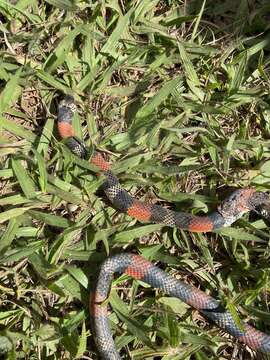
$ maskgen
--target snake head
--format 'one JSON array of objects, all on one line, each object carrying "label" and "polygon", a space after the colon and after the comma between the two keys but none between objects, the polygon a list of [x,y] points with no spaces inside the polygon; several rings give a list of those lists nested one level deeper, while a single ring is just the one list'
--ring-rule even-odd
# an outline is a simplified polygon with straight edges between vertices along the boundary
[{"label": "snake head", "polygon": [[219,213],[223,218],[226,226],[230,225],[238,219],[244,214],[250,211],[254,211],[265,218],[270,220],[270,202],[269,195],[265,193],[256,191],[256,188],[245,188],[243,189],[239,189],[235,191],[227,198],[223,202],[217,209]]},{"label": "snake head", "polygon": [[59,103],[57,116],[58,120],[58,122],[68,123],[71,124],[72,122],[73,114],[75,113],[76,109],[76,105],[72,96],[67,96]]},{"label": "snake head", "polygon": [[74,97],[71,95],[66,95],[63,99],[59,104],[60,109],[62,107],[68,108],[74,113],[76,110],[76,106]]}]

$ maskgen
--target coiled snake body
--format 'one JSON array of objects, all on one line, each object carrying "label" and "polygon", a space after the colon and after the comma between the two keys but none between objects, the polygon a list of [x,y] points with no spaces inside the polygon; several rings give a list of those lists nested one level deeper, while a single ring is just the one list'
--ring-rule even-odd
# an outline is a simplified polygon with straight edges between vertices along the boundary
[{"label": "coiled snake body", "polygon": [[[215,299],[194,287],[177,280],[140,256],[132,254],[120,254],[109,258],[102,264],[95,291],[91,294],[90,308],[93,324],[96,344],[102,358],[110,360],[120,359],[109,328],[106,306],[102,303],[107,299],[114,272],[125,273],[135,278],[140,279],[154,287],[161,289],[168,294],[178,298],[197,309],[221,328],[251,348],[270,354],[270,336],[244,323],[239,326],[228,311]],[[102,187],[107,197],[115,208],[139,220],[160,223],[194,232],[207,232],[230,225],[238,219],[245,213],[252,210],[268,217],[269,201],[268,195],[262,192],[258,192],[253,188],[247,188],[234,191],[218,208],[215,212],[205,216],[196,216],[182,212],[175,212],[157,205],[148,204],[134,199],[126,190],[122,188],[118,180],[110,170],[110,164],[97,152],[92,155],[91,161],[105,177]],[[82,158],[86,157],[87,151],[82,141],[75,136],[72,124],[73,113],[76,109],[74,100],[71,96],[67,96],[59,103],[58,114],[58,130],[61,137],[65,139],[70,150]]]}]

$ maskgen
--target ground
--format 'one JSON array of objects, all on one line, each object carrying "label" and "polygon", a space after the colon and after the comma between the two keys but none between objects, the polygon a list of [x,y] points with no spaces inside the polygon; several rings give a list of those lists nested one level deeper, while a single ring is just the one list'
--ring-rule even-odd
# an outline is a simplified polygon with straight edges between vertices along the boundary
[{"label": "ground", "polygon": [[[138,198],[195,214],[203,214],[216,208],[217,204],[233,189],[252,185],[262,191],[269,191],[270,164],[269,29],[269,1],[240,0],[172,1],[141,0],[121,1],[30,0],[4,1],[0,2],[1,58],[0,75],[0,309],[0,353],[4,359],[98,359],[89,322],[88,299],[89,290],[95,281],[99,265],[108,255],[127,251],[141,254],[170,273],[217,297],[231,310],[235,319],[245,319],[263,331],[270,333],[269,298],[269,234],[267,222],[252,214],[241,219],[230,228],[208,234],[193,234],[159,225],[140,223],[113,209],[99,189],[102,179],[97,179],[90,165],[73,157],[59,138],[55,125],[57,105],[64,94],[73,94],[79,110],[74,119],[74,129],[88,146],[104,152],[118,173],[122,185]],[[123,359],[188,359],[193,360],[216,359],[267,359],[238,343],[185,304],[141,282],[123,276],[115,278],[109,300],[112,332]]]}]

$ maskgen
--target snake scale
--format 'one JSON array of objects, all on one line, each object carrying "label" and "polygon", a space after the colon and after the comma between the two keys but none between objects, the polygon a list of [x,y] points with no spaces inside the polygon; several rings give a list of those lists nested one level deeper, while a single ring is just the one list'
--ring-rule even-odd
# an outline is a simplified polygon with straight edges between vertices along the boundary
[{"label": "snake scale", "polygon": [[[134,254],[124,253],[110,257],[102,264],[94,292],[90,295],[90,314],[92,318],[94,335],[97,348],[102,358],[108,360],[116,360],[121,358],[117,351],[110,331],[107,310],[103,303],[108,297],[114,273],[125,273],[134,278],[142,280],[155,288],[159,288],[169,295],[176,297],[198,310],[206,317],[211,320],[219,327],[253,349],[266,353],[270,353],[270,336],[243,322],[242,324],[236,323],[232,315],[220,302],[193,286],[176,279],[142,257]],[[268,218],[269,198],[266,193],[256,191],[253,187],[236,190],[218,207],[216,211],[205,216],[196,216],[183,212],[175,212],[158,205],[153,205],[134,199],[126,190],[122,188],[116,176],[112,173],[110,165],[99,152],[94,152],[90,161],[100,170],[97,175],[102,174],[105,178],[102,187],[107,197],[115,208],[141,221],[148,221],[188,230],[192,232],[209,232],[232,224],[246,213],[252,210]],[[72,96],[66,96],[58,105],[58,131],[62,139],[66,139],[67,145],[72,152],[82,158],[87,158],[87,150],[84,144],[75,134],[72,124],[73,113],[77,110]]]}]

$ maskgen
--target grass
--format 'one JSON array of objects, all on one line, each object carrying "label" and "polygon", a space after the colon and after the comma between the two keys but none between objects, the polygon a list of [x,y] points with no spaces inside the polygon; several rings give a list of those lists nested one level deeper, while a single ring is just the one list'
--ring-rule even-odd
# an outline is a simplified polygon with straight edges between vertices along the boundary
[{"label": "grass", "polygon": [[[3,359],[98,359],[89,324],[88,292],[95,279],[99,264],[109,255],[125,251],[133,251],[155,262],[167,271],[217,296],[236,315],[236,308],[240,309],[241,317],[249,320],[263,331],[270,332],[269,298],[269,233],[267,223],[253,216],[243,218],[230,228],[206,235],[194,234],[153,224],[142,224],[112,209],[98,190],[101,180],[96,178],[93,169],[89,164],[74,157],[59,140],[55,126],[56,106],[63,93],[73,93],[78,103],[78,113],[73,120],[76,132],[87,144],[107,153],[124,186],[138,198],[198,214],[214,209],[231,189],[252,185],[263,191],[269,191],[270,166],[269,27],[269,5],[267,1],[161,1],[145,0],[135,1],[29,0],[9,1],[0,0],[1,61],[0,72],[1,93],[0,98],[0,190],[0,352]],[[110,297],[112,333],[124,359],[187,359],[194,360],[217,359],[266,359],[235,342],[183,303],[141,283],[122,276],[114,281]]]}]

